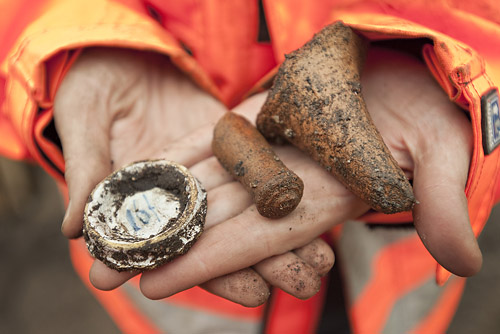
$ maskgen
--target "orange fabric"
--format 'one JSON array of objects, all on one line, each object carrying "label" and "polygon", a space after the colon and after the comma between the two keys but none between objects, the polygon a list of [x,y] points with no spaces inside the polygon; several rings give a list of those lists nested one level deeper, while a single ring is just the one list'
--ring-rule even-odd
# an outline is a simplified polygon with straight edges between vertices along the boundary
[{"label": "orange fabric", "polygon": [[435,262],[415,234],[411,237],[401,240],[381,250],[375,257],[372,269],[372,278],[350,308],[349,312],[354,333],[381,333],[393,306],[400,297],[412,290],[416,285],[421,284],[431,278],[434,272]]},{"label": "orange fabric", "polygon": [[[28,24],[43,12],[46,1],[40,0],[36,1],[32,0],[22,0],[16,1],[0,0],[0,63],[4,61],[9,51],[15,43],[16,40]],[[14,127],[2,106],[6,96],[6,72],[3,68],[0,72],[0,154],[13,159],[30,159],[30,154],[26,146],[21,137]]]},{"label": "orange fabric", "polygon": [[[474,147],[466,189],[472,226],[476,236],[480,233],[494,203],[500,199],[500,181],[498,177],[500,149],[485,157],[482,147],[480,96],[500,82],[500,31],[495,1],[481,0],[481,6],[473,6],[472,1],[458,0],[444,1],[418,0],[410,2],[395,0],[378,1],[342,0],[311,2],[296,0],[263,1],[272,44],[257,43],[257,1],[199,1],[80,0],[0,1],[0,58],[2,62],[0,76],[0,154],[19,159],[33,158],[59,181],[63,181],[64,165],[60,149],[43,135],[52,118],[53,98],[59,84],[81,48],[101,45],[153,50],[170,56],[173,62],[188,74],[204,89],[231,107],[239,103],[256,84],[283,59],[284,54],[300,46],[323,26],[340,19],[371,39],[414,38],[426,37],[433,43],[424,49],[424,56],[430,69],[452,100],[470,112],[474,141]],[[429,265],[430,256],[415,256],[415,278],[393,276],[401,281],[389,295],[387,307],[419,277],[418,267]],[[439,283],[444,283],[450,274],[439,266],[435,275]],[[88,267],[78,262],[83,258],[75,256],[77,270],[85,279]],[[374,298],[376,292],[367,287],[366,299]],[[355,307],[370,311],[368,302]],[[354,316],[353,322],[361,322],[361,317]],[[384,282],[388,277],[379,276]],[[374,310],[383,313],[387,310]]]},{"label": "orange fabric", "polygon": [[140,311],[133,305],[125,294],[119,289],[111,291],[103,291],[95,289],[91,284],[88,275],[93,259],[88,252],[81,252],[82,248],[86,248],[84,241],[82,238],[70,241],[70,255],[73,263],[79,263],[75,268],[77,272],[87,287],[106,309],[111,317],[120,329],[122,333],[137,334],[149,334],[160,333],[160,331],[142,315]]},{"label": "orange fabric", "polygon": [[[75,270],[85,285],[106,310],[115,323],[123,333],[136,334],[153,334],[162,332],[148,319],[144,316],[140,310],[136,308],[127,295],[120,289],[116,289],[112,291],[102,291],[94,288],[89,279],[89,272],[93,262],[93,258],[90,255],[82,238],[69,241],[69,251],[71,260],[74,265]],[[56,183],[63,197],[63,198],[66,207],[69,201],[67,185],[63,182],[59,181]]]},{"label": "orange fabric", "polygon": [[[73,263],[79,264],[75,267],[80,277],[82,277],[87,287],[99,300],[108,311],[113,319],[119,323],[123,317],[127,319],[124,328],[131,329],[126,331],[128,333],[155,333],[160,332],[151,330],[154,326],[135,308],[125,293],[118,289],[111,291],[101,291],[94,288],[89,281],[88,276],[93,259],[88,252],[83,239],[79,239],[70,241],[70,252]],[[247,308],[224,299],[217,297],[198,287],[195,287],[179,293],[167,299],[170,303],[188,308],[206,312],[206,313],[222,315],[226,317],[250,321],[258,321],[261,319],[264,307]],[[132,282],[138,289],[139,281],[139,276],[132,278]],[[115,302],[119,302],[121,306],[117,311]],[[137,331],[136,328],[145,328],[141,331]]]},{"label": "orange fabric", "polygon": [[411,331],[411,333],[420,333],[424,334],[433,333],[445,333],[456,311],[465,286],[466,279],[456,277],[448,283],[449,285],[443,293],[438,302],[429,314],[416,328]]},{"label": "orange fabric", "polygon": [[323,302],[326,292],[325,283],[325,279],[322,279],[322,283],[320,291],[314,296],[307,300],[300,300],[286,293],[279,289],[274,289],[271,300],[268,306],[268,314],[270,314],[264,333],[269,334],[279,334],[283,333],[294,334],[312,333],[316,332],[317,323],[321,315]]},{"label": "orange fabric", "polygon": [[[28,160],[30,157],[29,153],[26,148],[17,132],[12,126],[9,119],[4,115],[0,111],[0,132],[1,136],[0,141],[0,154],[9,158],[13,159],[22,160],[20,159]],[[0,88],[3,84],[1,78],[0,80]]]},{"label": "orange fabric", "polygon": [[263,313],[264,307],[262,306],[254,308],[248,308],[232,302],[225,299],[216,297],[208,292],[198,287],[189,289],[168,298],[168,301],[180,306],[184,306],[191,309],[202,310],[207,313],[211,313],[248,321],[260,321]]}]

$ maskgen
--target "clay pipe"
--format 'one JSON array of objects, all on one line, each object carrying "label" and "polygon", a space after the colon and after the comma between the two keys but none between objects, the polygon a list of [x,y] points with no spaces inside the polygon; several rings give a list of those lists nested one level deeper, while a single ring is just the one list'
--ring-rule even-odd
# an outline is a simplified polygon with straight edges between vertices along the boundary
[{"label": "clay pipe", "polygon": [[373,209],[386,213],[393,213],[410,210],[416,202],[409,182],[388,149],[368,113],[361,91],[360,76],[365,58],[367,42],[344,24],[338,22],[325,28],[302,47],[286,56],[284,63],[280,67],[266,101],[257,118],[257,129],[268,139],[272,141],[283,140],[288,141],[309,155],[334,175],[350,190],[369,204]]},{"label": "clay pipe", "polygon": [[280,218],[292,212],[300,202],[303,192],[303,182],[297,175],[287,168],[274,152],[270,145],[251,123],[243,117],[232,112],[227,112],[218,122],[214,130],[212,149],[214,154],[222,165],[235,179],[239,181],[252,196],[258,212],[263,216],[269,218]]}]

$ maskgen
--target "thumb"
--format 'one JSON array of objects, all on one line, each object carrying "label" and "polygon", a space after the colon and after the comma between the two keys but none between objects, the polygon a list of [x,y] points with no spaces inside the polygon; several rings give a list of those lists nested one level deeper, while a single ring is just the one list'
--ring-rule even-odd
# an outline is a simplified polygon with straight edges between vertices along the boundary
[{"label": "thumb", "polygon": [[69,197],[69,204],[61,228],[63,235],[69,238],[75,238],[81,236],[82,232],[84,210],[88,197],[95,185],[112,172],[109,144],[109,124],[103,120],[99,121],[92,113],[84,110],[78,110],[78,112],[72,112],[63,104],[55,105],[55,123],[62,145],[65,164],[65,179],[68,187]]},{"label": "thumb", "polygon": [[[111,173],[111,166],[109,154],[104,147],[91,146],[87,144],[82,146],[79,150],[74,150],[69,154],[65,156],[65,165],[66,163],[65,178],[68,186],[69,198],[69,203],[62,225],[61,230],[64,235],[69,238],[75,238],[81,236],[83,223],[83,214],[87,200],[94,187],[109,174]],[[98,143],[102,145],[106,144]]]},{"label": "thumb", "polygon": [[83,214],[87,200],[93,188],[112,171],[109,149],[109,140],[105,134],[92,130],[77,131],[69,136],[61,139],[63,146],[65,162],[65,178],[68,186],[69,198],[69,204],[63,222],[61,229],[63,234],[69,238],[75,238],[81,235],[83,223]]},{"label": "thumb", "polygon": [[459,136],[450,136],[446,138],[427,138],[428,143],[420,146],[424,148],[414,159],[415,164],[413,184],[415,196],[420,203],[415,205],[413,212],[415,227],[423,243],[438,263],[451,272],[460,276],[472,276],[480,270],[482,263],[482,256],[470,224],[468,212],[467,200],[464,192],[470,159],[470,144],[464,137],[456,139]]}]

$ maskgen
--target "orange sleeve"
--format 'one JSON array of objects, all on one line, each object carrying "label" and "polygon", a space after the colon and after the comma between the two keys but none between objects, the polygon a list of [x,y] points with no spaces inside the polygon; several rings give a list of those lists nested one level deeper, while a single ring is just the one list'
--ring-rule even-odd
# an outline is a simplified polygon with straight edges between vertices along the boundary
[{"label": "orange sleeve", "polygon": [[[27,0],[12,1],[0,0],[0,64],[4,61],[8,52],[15,42],[15,41],[29,22],[38,16],[43,7],[44,1],[39,1],[35,2]],[[0,108],[0,154],[8,157],[12,159],[29,159],[29,153],[23,144],[20,137],[16,132],[10,120],[6,115],[4,108]],[[2,70],[0,73],[0,107],[5,99],[6,73]]]},{"label": "orange sleeve", "polygon": [[[54,96],[58,86],[83,47],[92,46],[108,46],[150,50],[169,55],[173,63],[189,74],[204,89],[216,95],[210,80],[181,46],[178,41],[150,16],[146,5],[139,5],[143,2],[100,0],[46,0],[34,14],[25,23],[22,30],[6,51],[1,64],[3,95],[2,107],[0,115],[0,154],[19,159],[33,158],[53,176],[61,182],[64,169],[63,159],[52,120]],[[10,11],[15,13],[17,8],[14,4]],[[10,27],[0,26],[6,32]]]}]

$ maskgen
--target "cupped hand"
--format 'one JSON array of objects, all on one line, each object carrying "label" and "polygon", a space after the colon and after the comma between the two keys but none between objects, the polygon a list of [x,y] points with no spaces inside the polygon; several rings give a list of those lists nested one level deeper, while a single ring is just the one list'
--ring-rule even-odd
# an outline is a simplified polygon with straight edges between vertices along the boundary
[{"label": "cupped hand", "polygon": [[[468,276],[475,274],[481,267],[482,257],[469,222],[467,204],[464,192],[472,148],[471,126],[466,114],[452,103],[430,75],[426,67],[419,60],[395,51],[372,49],[362,78],[363,92],[370,113],[391,151],[413,183],[416,197],[419,202],[413,210],[415,226],[425,246],[440,264],[457,275]],[[240,187],[233,185],[220,186],[212,191],[213,204],[209,216],[210,224],[215,224],[188,254],[161,268],[142,274],[141,287],[144,294],[153,299],[166,297],[222,274],[253,265],[258,271],[259,261],[301,246],[336,224],[364,213],[368,208],[344,189],[334,178],[293,148],[281,148],[278,152],[283,161],[303,179],[305,186],[303,199],[295,211],[282,219],[270,221],[260,217]],[[244,113],[248,108],[259,110],[265,96],[261,95],[243,103],[235,111]],[[226,219],[224,213],[233,208],[232,218]],[[222,187],[232,187],[232,191],[224,191]]]},{"label": "cupped hand", "polygon": [[[271,221],[260,216],[243,188],[232,180],[211,155],[210,147],[213,125],[226,110],[212,98],[205,94],[156,56],[127,52],[122,60],[114,54],[111,68],[102,50],[93,50],[72,69],[58,93],[55,110],[56,124],[63,145],[71,203],[63,224],[63,233],[72,238],[81,232],[84,202],[94,185],[116,168],[133,161],[148,158],[166,158],[187,165],[207,188],[209,201],[206,232],[187,254],[160,268],[142,274],[141,289],[146,296],[156,299],[166,297],[198,284],[214,293],[248,306],[255,306],[266,300],[268,293],[267,284],[273,284],[300,298],[310,297],[319,287],[319,276],[327,272],[333,264],[333,254],[326,244],[315,238],[336,224],[360,216],[369,208],[350,193],[330,175],[301,153],[290,147],[278,148],[279,157],[305,181],[304,199],[295,211],[283,219]],[[451,104],[420,63],[405,56],[390,52],[380,57],[373,51],[363,78],[364,94],[370,113],[395,157],[413,180],[415,193],[419,202],[414,211],[415,225],[425,245],[439,262],[454,273],[467,276],[475,273],[481,265],[481,256],[468,222],[467,205],[463,192],[466,180],[471,148],[470,124],[461,111]],[[90,274],[93,284],[100,289],[113,289],[137,273],[116,273],[96,260]],[[261,94],[246,101],[235,110],[253,121],[266,95]],[[143,65],[137,70],[131,68],[137,62]],[[82,81],[85,89],[78,88]]]},{"label": "cupped hand", "polygon": [[[70,239],[81,235],[85,203],[94,186],[114,170],[136,160],[163,158],[178,162],[188,167],[202,182],[208,193],[209,206],[204,240],[207,235],[217,236],[217,232],[209,232],[215,225],[239,215],[252,201],[238,183],[233,182],[211,154],[211,143],[213,128],[216,122],[227,110],[221,103],[200,89],[171,65],[166,57],[153,53],[116,49],[96,48],[85,50],[66,76],[57,93],[54,110],[56,127],[62,143],[65,161],[65,177],[67,181],[70,201],[62,227],[62,233]],[[269,284],[278,286],[298,297],[305,298],[312,296],[319,289],[320,277],[328,272],[334,261],[333,253],[327,244],[320,239],[309,238],[306,242],[296,243],[296,247],[282,247],[279,252],[274,251],[267,256],[260,255],[250,262],[236,262],[217,275],[198,282],[204,288],[213,293],[248,306],[254,306],[264,303],[269,294]],[[95,261],[90,274],[91,280],[96,287],[105,290],[114,288],[139,273],[135,272],[119,273],[108,268],[99,261]],[[258,109],[253,107],[245,110],[250,118],[255,118]],[[221,245],[231,236],[222,230]],[[226,228],[239,230],[237,226],[225,224]]]},{"label": "cupped hand", "polygon": [[225,107],[207,94],[203,94],[182,74],[174,69],[165,57],[153,53],[116,49],[97,48],[85,50],[70,70],[59,88],[55,99],[54,110],[55,124],[62,143],[65,162],[65,178],[68,185],[70,201],[62,228],[63,234],[70,238],[81,235],[84,205],[87,197],[95,185],[115,169],[134,161],[163,156],[171,143],[187,135],[192,139],[194,154],[187,147],[185,152],[175,152],[190,164],[210,155],[210,149],[198,150],[202,142],[210,141],[210,133],[202,131],[197,136],[197,131],[204,126],[210,127],[225,111]]},{"label": "cupped hand", "polygon": [[397,52],[381,49],[371,49],[362,80],[364,97],[373,120],[397,161],[413,181],[413,189],[419,204],[414,206],[413,217],[416,229],[424,245],[439,263],[452,273],[462,276],[472,276],[480,270],[482,263],[482,256],[470,225],[467,202],[464,190],[466,184],[472,151],[472,126],[465,112],[453,104],[434,80],[425,66],[417,59]]}]

